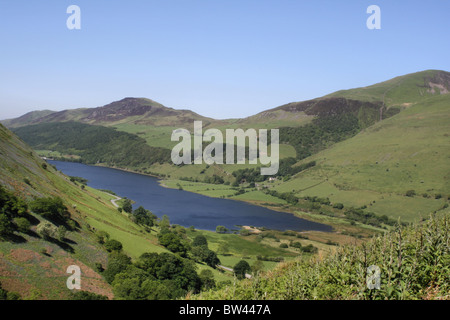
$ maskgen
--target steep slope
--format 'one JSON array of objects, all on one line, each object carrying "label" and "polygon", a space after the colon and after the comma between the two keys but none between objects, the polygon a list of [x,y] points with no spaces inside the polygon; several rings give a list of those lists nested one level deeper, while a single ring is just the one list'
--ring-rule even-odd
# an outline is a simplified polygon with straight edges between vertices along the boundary
[{"label": "steep slope", "polygon": [[76,265],[81,268],[82,276],[81,289],[112,298],[112,290],[110,286],[97,271],[97,264],[106,265],[108,258],[106,250],[98,241],[96,231],[107,231],[112,238],[121,242],[125,251],[132,257],[136,257],[145,252],[164,252],[164,249],[156,245],[155,237],[145,232],[143,228],[132,222],[127,216],[120,214],[110,201],[114,196],[71,182],[69,178],[56,170],[41,159],[22,141],[0,124],[0,181],[1,187],[28,203],[34,199],[46,197],[60,197],[75,225],[74,229],[69,229],[62,241],[43,238],[37,230],[39,223],[47,221],[43,216],[30,212],[31,229],[25,233],[17,233],[7,238],[0,238],[0,282],[6,291],[17,292],[25,299],[65,299],[71,297],[71,292],[66,286],[66,281],[69,276],[66,272],[67,266]]}]

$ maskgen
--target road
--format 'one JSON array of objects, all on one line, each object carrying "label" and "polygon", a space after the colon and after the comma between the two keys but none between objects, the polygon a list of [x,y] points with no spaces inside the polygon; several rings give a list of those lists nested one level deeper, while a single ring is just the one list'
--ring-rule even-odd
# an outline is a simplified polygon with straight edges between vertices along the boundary
[{"label": "road", "polygon": [[[217,265],[217,267],[223,269],[227,271],[233,272],[233,269],[231,268],[220,265]],[[245,274],[245,277],[249,279],[253,277],[249,274]]]}]

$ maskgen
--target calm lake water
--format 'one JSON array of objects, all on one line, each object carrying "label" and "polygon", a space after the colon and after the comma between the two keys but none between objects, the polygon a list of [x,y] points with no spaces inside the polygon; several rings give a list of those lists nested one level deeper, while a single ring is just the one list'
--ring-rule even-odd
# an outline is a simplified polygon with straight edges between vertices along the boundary
[{"label": "calm lake water", "polygon": [[215,230],[218,225],[222,225],[230,229],[238,229],[239,225],[244,225],[270,228],[268,229],[303,231],[311,230],[324,231],[332,231],[330,226],[313,222],[298,218],[291,214],[277,211],[239,201],[227,199],[213,198],[181,190],[162,187],[157,178],[109,168],[92,166],[77,163],[54,161],[48,161],[65,174],[71,176],[83,177],[88,180],[88,186],[98,189],[106,189],[114,191],[119,197],[126,197],[136,202],[133,206],[134,209],[141,205],[159,217],[167,214],[171,223],[187,227],[193,226],[197,229],[206,230]]}]

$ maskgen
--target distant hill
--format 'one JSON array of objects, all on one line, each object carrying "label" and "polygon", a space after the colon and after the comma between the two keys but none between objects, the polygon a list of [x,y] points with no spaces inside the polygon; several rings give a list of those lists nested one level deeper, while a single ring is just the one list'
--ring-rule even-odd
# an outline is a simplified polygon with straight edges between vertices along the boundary
[{"label": "distant hill", "polygon": [[379,109],[383,107],[389,109],[392,107],[405,108],[414,103],[423,101],[432,96],[446,94],[450,92],[450,72],[438,70],[426,70],[401,76],[376,84],[370,86],[346,90],[342,90],[326,95],[322,97],[305,101],[289,103],[278,107],[261,112],[254,116],[250,117],[250,119],[257,117],[264,118],[268,121],[284,118],[300,117],[301,115],[306,116],[328,115],[350,111],[355,113],[362,105],[371,109]]},{"label": "distant hill", "polygon": [[112,128],[69,121],[67,122],[52,122],[26,126],[14,129],[14,132],[18,135],[29,145],[36,150],[47,150],[56,151],[65,156],[77,156],[82,163],[93,164],[103,164],[112,167],[116,167],[127,168],[141,166],[150,166],[155,163],[162,163],[170,161],[170,150],[165,148],[155,147],[149,146],[144,139],[136,135],[115,130]]},{"label": "distant hill", "polygon": [[4,125],[13,128],[32,124],[74,121],[91,124],[113,125],[123,123],[131,123],[141,125],[156,125],[160,126],[171,125],[178,126],[192,123],[195,120],[202,120],[209,123],[212,119],[201,116],[189,110],[178,110],[166,107],[150,99],[138,98],[125,98],[97,108],[85,108],[66,110],[57,112],[38,113],[34,112],[27,114],[30,116],[23,116],[15,119],[4,121]]},{"label": "distant hill", "polygon": [[10,128],[15,127],[27,125],[31,124],[35,121],[42,118],[54,113],[54,111],[48,110],[43,110],[41,111],[33,111],[14,119],[2,120],[1,123],[5,126]]},{"label": "distant hill", "polygon": [[374,102],[379,101],[383,103],[387,108],[394,106],[401,107],[407,107],[412,103],[417,103],[425,100],[433,96],[446,94],[450,92],[450,73],[445,71],[437,70],[427,70],[397,77],[390,80],[369,86],[347,90],[342,90],[325,96],[324,98],[332,98],[343,97],[349,99]]}]

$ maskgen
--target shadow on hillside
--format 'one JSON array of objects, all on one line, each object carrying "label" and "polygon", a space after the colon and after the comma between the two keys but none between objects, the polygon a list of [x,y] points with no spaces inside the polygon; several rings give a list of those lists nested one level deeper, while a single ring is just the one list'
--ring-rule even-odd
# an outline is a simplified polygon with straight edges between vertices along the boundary
[{"label": "shadow on hillside", "polygon": [[0,236],[0,238],[1,240],[13,243],[24,243],[28,241],[23,237],[19,235],[15,234],[7,234],[9,235],[4,235]]}]

